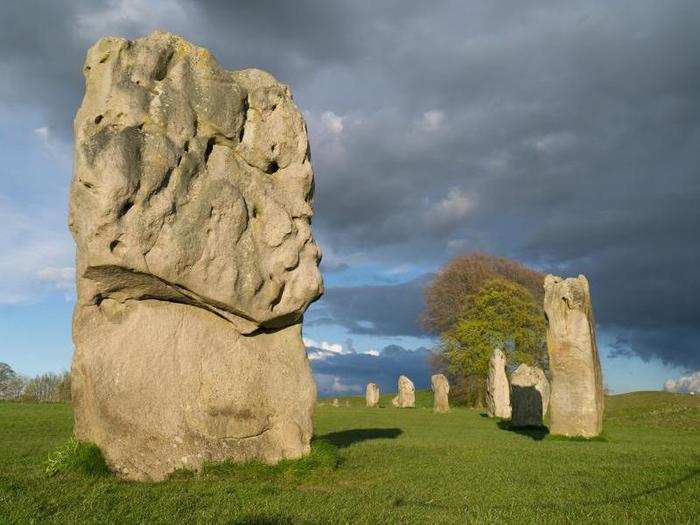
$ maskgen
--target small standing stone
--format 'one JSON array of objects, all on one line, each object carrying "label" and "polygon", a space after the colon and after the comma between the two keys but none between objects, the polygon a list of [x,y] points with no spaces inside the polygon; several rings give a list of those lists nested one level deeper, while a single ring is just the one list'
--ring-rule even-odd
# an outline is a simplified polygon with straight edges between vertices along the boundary
[{"label": "small standing stone", "polygon": [[548,395],[549,387],[543,372],[539,368],[521,364],[511,376],[511,395],[512,411],[511,426],[516,427],[543,426],[544,404],[543,392]]},{"label": "small standing stone", "polygon": [[510,389],[505,370],[506,360],[506,355],[502,350],[497,348],[493,352],[489,362],[489,369],[487,381],[487,394],[486,398],[487,406],[487,412],[490,417],[497,417],[507,419],[511,417]]},{"label": "small standing stone", "polygon": [[378,407],[380,398],[380,390],[379,386],[375,383],[368,383],[366,387],[366,407]]},{"label": "small standing stone", "polygon": [[433,410],[436,412],[448,412],[450,408],[449,405],[449,383],[446,377],[442,374],[436,374],[431,376],[431,385],[434,396],[434,406]]},{"label": "small standing stone", "polygon": [[333,398],[332,405],[334,407],[338,407],[340,406],[338,398]]},{"label": "small standing stone", "polygon": [[534,366],[534,373],[538,376],[538,380],[535,388],[539,391],[542,398],[543,412],[543,417],[547,415],[550,399],[550,384],[544,372],[541,368]]},{"label": "small standing stone", "polygon": [[398,381],[398,395],[391,400],[394,407],[403,408],[411,408],[415,406],[415,388],[413,383],[408,377],[401,375]]},{"label": "small standing stone", "polygon": [[552,379],[550,405],[550,429],[553,434],[572,436],[593,437],[601,434],[604,404],[603,382],[596,340],[595,324],[588,281],[583,275],[565,279],[549,275],[545,279],[544,310],[548,319],[547,344]]}]

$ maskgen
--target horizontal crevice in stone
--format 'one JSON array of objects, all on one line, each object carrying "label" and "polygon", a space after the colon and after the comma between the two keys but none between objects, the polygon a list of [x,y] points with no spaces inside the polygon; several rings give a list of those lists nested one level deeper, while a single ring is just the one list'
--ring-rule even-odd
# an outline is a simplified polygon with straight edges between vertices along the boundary
[{"label": "horizontal crevice in stone", "polygon": [[217,301],[201,296],[181,285],[169,282],[156,276],[116,265],[91,266],[85,270],[83,277],[99,284],[101,299],[110,298],[120,302],[131,300],[155,300],[187,305],[200,308],[221,318],[233,324],[241,334],[248,334],[257,330],[260,325],[259,322]]}]

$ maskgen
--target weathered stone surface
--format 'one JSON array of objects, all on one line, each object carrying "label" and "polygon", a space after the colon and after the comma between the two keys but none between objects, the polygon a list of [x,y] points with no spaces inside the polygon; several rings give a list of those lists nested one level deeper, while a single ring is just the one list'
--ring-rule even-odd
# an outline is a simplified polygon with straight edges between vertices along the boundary
[{"label": "weathered stone surface", "polygon": [[450,408],[449,403],[449,383],[446,377],[442,374],[436,374],[431,376],[431,386],[434,398],[434,405],[433,410],[436,412],[448,412]]},{"label": "weathered stone surface", "polygon": [[542,398],[543,412],[543,417],[547,415],[548,411],[551,393],[551,389],[549,381],[546,376],[544,372],[540,367],[533,367],[535,373],[538,377],[536,388],[539,391]]},{"label": "weathered stone surface", "polygon": [[592,437],[601,434],[604,404],[602,375],[596,341],[595,324],[588,282],[584,276],[564,279],[549,274],[545,279],[544,309],[548,320],[547,337],[550,370],[552,377],[550,405],[550,431],[555,435]]},{"label": "weathered stone surface", "polygon": [[366,395],[365,395],[367,407],[378,407],[380,399],[380,390],[379,386],[375,383],[368,383],[366,387]]},{"label": "weathered stone surface", "polygon": [[74,175],[70,191],[70,227],[77,245],[77,300],[73,323],[75,350],[72,368],[76,438],[97,443],[111,468],[124,478],[160,480],[177,468],[198,468],[203,461],[258,459],[269,463],[308,454],[316,390],[301,338],[301,314],[323,291],[318,265],[321,255],[311,235],[313,177],[305,125],[287,87],[262,70],[225,71],[209,52],[173,35],[157,32],[141,39],[103,38],[89,50],[85,63],[86,93],[74,121],[75,145]]},{"label": "weathered stone surface", "polygon": [[511,423],[512,427],[542,426],[544,416],[549,398],[549,384],[543,371],[537,367],[521,364],[514,372],[511,377],[511,398],[512,412]]},{"label": "weathered stone surface", "polygon": [[511,418],[510,388],[505,370],[506,362],[506,354],[500,349],[494,349],[489,362],[489,370],[487,380],[487,389],[486,394],[487,412],[490,417],[497,417],[507,419]]},{"label": "weathered stone surface", "polygon": [[392,406],[400,408],[411,408],[415,406],[415,390],[414,385],[408,377],[401,375],[398,381],[398,395],[392,399]]}]

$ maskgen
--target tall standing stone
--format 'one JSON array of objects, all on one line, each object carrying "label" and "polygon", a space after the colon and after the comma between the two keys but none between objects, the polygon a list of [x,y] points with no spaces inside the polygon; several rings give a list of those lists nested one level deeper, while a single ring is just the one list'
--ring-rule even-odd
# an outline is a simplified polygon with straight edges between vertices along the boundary
[{"label": "tall standing stone", "polygon": [[431,387],[433,392],[434,402],[433,410],[436,412],[448,412],[450,408],[449,403],[449,383],[446,377],[442,374],[436,374],[431,376]]},{"label": "tall standing stone", "polygon": [[375,383],[368,383],[366,387],[366,407],[378,407],[380,399],[380,390],[379,386]]},{"label": "tall standing stone", "polygon": [[400,408],[411,408],[415,406],[415,388],[413,383],[408,377],[401,375],[398,381],[398,394],[392,400],[392,406]]},{"label": "tall standing stone", "polygon": [[554,434],[573,436],[593,437],[601,433],[604,404],[602,375],[596,341],[595,325],[588,281],[584,276],[564,279],[549,274],[545,279],[544,309],[548,320],[547,335],[547,344],[549,356],[549,365],[552,377],[550,404],[550,431]]},{"label": "tall standing stone", "polygon": [[542,426],[549,395],[549,385],[543,371],[537,367],[521,364],[514,372],[511,377],[511,402],[512,410],[511,425],[515,427]]},{"label": "tall standing stone", "polygon": [[72,375],[76,438],[98,444],[111,468],[124,478],[160,480],[178,468],[199,468],[204,461],[257,460],[271,463],[309,453],[316,389],[301,337],[302,314],[324,291],[318,267],[320,254],[311,234],[313,178],[306,127],[287,87],[263,71],[252,69],[230,72],[220,67],[210,52],[171,34],[156,32],[142,39],[103,38],[89,50],[83,70],[86,81],[85,96],[75,118],[74,174],[70,190],[70,227],[77,246],[77,300],[73,320],[74,353]]},{"label": "tall standing stone", "polygon": [[487,408],[487,412],[490,417],[497,417],[507,419],[511,418],[510,388],[505,370],[506,360],[506,355],[502,350],[497,348],[493,352],[489,361],[489,368],[487,380],[487,393],[486,398]]}]

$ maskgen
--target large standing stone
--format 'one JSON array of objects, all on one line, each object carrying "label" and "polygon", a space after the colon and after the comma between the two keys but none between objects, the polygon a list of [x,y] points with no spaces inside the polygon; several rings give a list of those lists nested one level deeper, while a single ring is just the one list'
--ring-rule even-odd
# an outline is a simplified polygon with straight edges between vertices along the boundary
[{"label": "large standing stone", "polygon": [[448,412],[450,408],[449,405],[449,383],[446,377],[442,374],[436,374],[431,376],[431,386],[434,398],[434,412]]},{"label": "large standing stone", "polygon": [[487,412],[490,417],[497,417],[507,419],[511,418],[510,388],[505,370],[506,360],[506,355],[502,350],[497,348],[493,352],[489,361],[489,368],[487,380],[487,390],[486,394]]},{"label": "large standing stone", "polygon": [[391,400],[394,407],[403,408],[411,408],[415,406],[415,390],[414,385],[408,377],[401,375],[398,381],[398,395]]},{"label": "large standing stone", "polygon": [[257,459],[269,463],[309,453],[316,389],[301,338],[302,313],[322,292],[318,248],[311,235],[313,178],[306,127],[287,87],[260,70],[225,71],[209,52],[173,35],[157,32],[142,39],[103,38],[89,50],[84,67],[87,89],[74,123],[75,140],[74,175],[70,191],[70,227],[77,245],[77,300],[73,321],[74,354],[72,376],[76,438],[98,444],[112,469],[124,478],[161,480],[177,468],[197,468],[205,461]]},{"label": "large standing stone", "polygon": [[379,386],[375,383],[368,383],[366,387],[366,407],[378,407],[380,399],[380,390]]},{"label": "large standing stone", "polygon": [[521,364],[511,376],[511,396],[512,414],[511,423],[512,427],[542,426],[544,416],[549,397],[549,385],[543,371],[537,367]]},{"label": "large standing stone", "polygon": [[601,433],[604,403],[602,375],[596,341],[595,325],[588,282],[584,276],[564,279],[549,274],[545,279],[544,309],[548,320],[547,342],[552,379],[550,405],[550,429],[553,434],[572,436],[593,437]]}]

